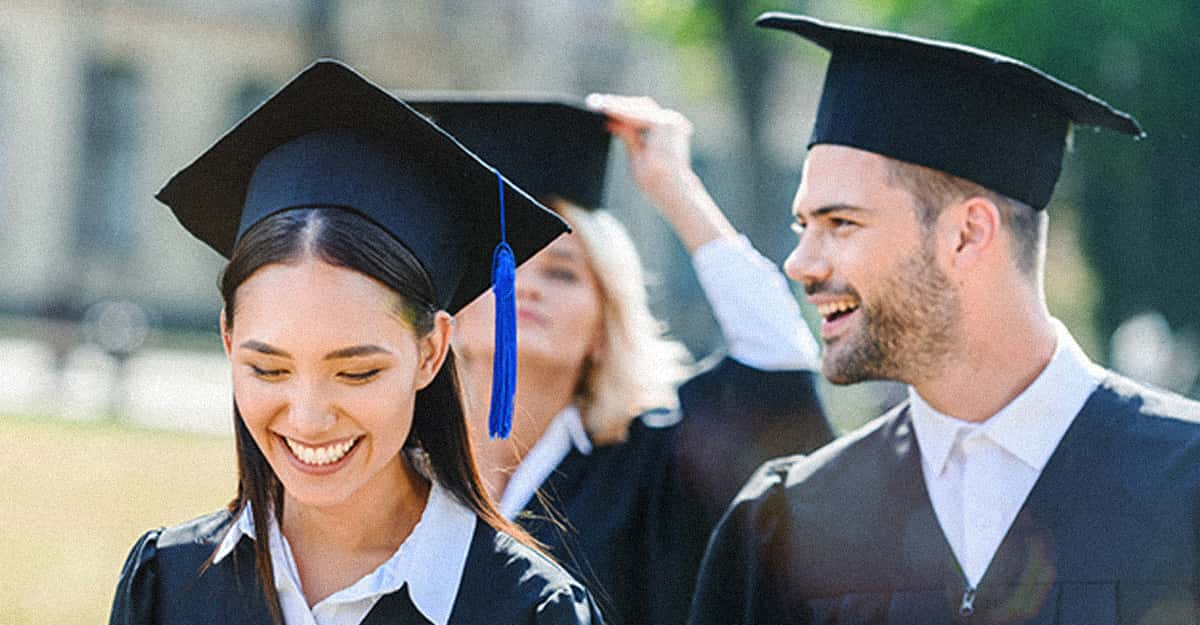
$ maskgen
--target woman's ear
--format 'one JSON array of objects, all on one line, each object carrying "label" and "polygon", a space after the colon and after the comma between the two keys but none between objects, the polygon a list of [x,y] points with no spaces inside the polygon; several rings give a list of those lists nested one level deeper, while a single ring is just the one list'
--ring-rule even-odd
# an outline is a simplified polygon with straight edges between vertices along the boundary
[{"label": "woman's ear", "polygon": [[593,338],[586,353],[585,358],[593,367],[604,360],[607,355],[607,345],[604,325],[602,325]]},{"label": "woman's ear", "polygon": [[416,384],[418,390],[423,389],[431,383],[436,376],[445,361],[453,335],[453,320],[447,311],[438,311],[435,316],[432,330],[418,340],[419,357]]},{"label": "woman's ear", "polygon": [[232,358],[231,331],[226,322],[226,311],[224,307],[222,307],[219,314],[219,323],[220,331],[225,352],[228,358]]}]

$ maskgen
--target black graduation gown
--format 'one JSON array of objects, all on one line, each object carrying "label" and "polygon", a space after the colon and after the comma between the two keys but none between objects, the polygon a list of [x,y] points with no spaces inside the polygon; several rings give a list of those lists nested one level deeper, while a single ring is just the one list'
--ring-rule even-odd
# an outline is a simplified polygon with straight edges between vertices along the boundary
[{"label": "black graduation gown", "polygon": [[[740,486],[765,459],[787,453],[807,452],[832,440],[832,433],[814,390],[814,373],[804,371],[763,372],[727,358],[679,388],[682,417],[675,420],[659,411],[634,420],[625,442],[595,447],[588,456],[573,449],[540,489],[551,511],[535,497],[518,520],[593,592],[608,622],[620,625],[680,625],[686,620],[695,578],[709,534]],[[653,426],[665,419],[674,425]]]},{"label": "black graduation gown", "polygon": [[1197,600],[1200,481],[1200,404],[1150,389],[1110,374],[1084,405],[1044,469],[977,588],[971,615],[962,614],[966,580],[939,526],[924,485],[918,449],[906,404],[807,458],[783,458],[764,465],[739,496],[717,528],[705,558],[690,619],[691,625],[860,624],[1024,623],[1086,625],[1178,625],[1200,623]]},{"label": "black graduation gown", "polygon": [[[231,554],[200,574],[203,565],[213,553],[234,517],[223,510],[175,527],[148,532],[137,542],[123,568],[110,617],[110,625],[270,625],[272,621],[254,569],[253,540],[244,536]],[[600,625],[599,612],[585,589],[547,559],[478,520],[450,620],[455,625],[513,624],[564,625]],[[381,598],[361,623],[365,625],[426,625],[430,622],[415,608],[405,587]]]}]

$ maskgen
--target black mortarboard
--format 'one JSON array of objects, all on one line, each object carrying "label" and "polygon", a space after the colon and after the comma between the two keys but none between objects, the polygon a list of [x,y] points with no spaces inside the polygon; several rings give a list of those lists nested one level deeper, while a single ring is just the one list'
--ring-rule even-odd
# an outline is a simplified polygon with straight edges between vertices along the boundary
[{"label": "black mortarboard", "polygon": [[[390,232],[416,255],[433,280],[440,305],[453,314],[489,288],[492,249],[501,238],[497,177],[493,169],[413,109],[338,61],[321,60],[308,67],[173,177],[155,196],[170,207],[184,227],[225,257],[230,255],[237,239],[253,224],[275,212],[296,208],[323,206],[344,208],[362,214]],[[508,241],[519,264],[568,229],[563,222],[514,185],[504,183]]]},{"label": "black mortarboard", "polygon": [[485,160],[498,168],[522,189],[538,198],[559,197],[584,208],[602,207],[611,136],[607,129],[605,116],[565,97],[457,92],[453,93],[403,93],[399,95]]},{"label": "black mortarboard", "polygon": [[1071,124],[1104,127],[1135,136],[1144,134],[1135,119],[1099,99],[1018,60],[963,45],[823,22],[812,17],[769,12],[758,17],[756,25],[795,32],[832,52],[810,143],[851,146],[961,177],[1041,210],[1047,205],[1057,180]]},{"label": "black mortarboard", "polygon": [[497,312],[496,365],[493,384],[492,434],[507,435],[515,373],[515,315],[512,280],[512,268],[568,230],[566,224],[409,106],[337,61],[322,60],[311,65],[246,117],[164,186],[155,197],[170,207],[184,227],[227,258],[242,234],[265,217],[287,210],[315,207],[339,208],[361,214],[389,232],[416,256],[434,283],[438,305],[453,314],[495,284]]}]

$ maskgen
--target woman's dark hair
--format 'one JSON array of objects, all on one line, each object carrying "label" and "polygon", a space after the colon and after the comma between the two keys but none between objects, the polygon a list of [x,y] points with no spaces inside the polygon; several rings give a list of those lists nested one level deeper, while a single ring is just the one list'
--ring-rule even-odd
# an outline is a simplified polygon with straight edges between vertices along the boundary
[{"label": "woman's dark hair", "polygon": [[[412,253],[381,227],[358,214],[335,208],[307,208],[281,212],[260,221],[242,236],[220,278],[226,328],[233,328],[237,288],[261,267],[277,263],[293,263],[312,256],[332,265],[353,270],[374,279],[400,296],[401,314],[419,337],[432,331],[438,306],[430,277]],[[404,448],[423,451],[433,478],[487,523],[537,550],[537,543],[521,529],[501,515],[480,481],[470,444],[452,351],[430,385],[416,393],[412,427]],[[228,505],[235,514],[250,503],[254,521],[256,570],[274,620],[282,624],[269,549],[269,512],[274,511],[277,523],[283,520],[283,487],[253,439],[234,400],[234,415],[238,469],[237,497]]]}]

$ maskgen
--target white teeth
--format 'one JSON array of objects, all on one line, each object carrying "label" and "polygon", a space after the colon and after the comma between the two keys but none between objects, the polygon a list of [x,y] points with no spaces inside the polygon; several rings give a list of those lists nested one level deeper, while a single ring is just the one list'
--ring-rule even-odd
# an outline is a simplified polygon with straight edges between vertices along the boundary
[{"label": "white teeth", "polygon": [[835,314],[852,310],[857,309],[859,303],[849,300],[843,300],[843,301],[821,304],[817,306],[819,314],[823,317],[827,318]]},{"label": "white teeth", "polygon": [[338,461],[357,443],[357,438],[321,447],[310,447],[285,437],[285,441],[295,456],[305,463],[318,466],[330,464]]}]

